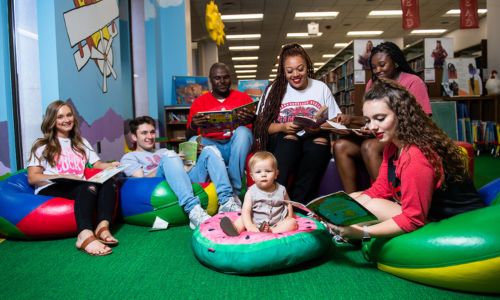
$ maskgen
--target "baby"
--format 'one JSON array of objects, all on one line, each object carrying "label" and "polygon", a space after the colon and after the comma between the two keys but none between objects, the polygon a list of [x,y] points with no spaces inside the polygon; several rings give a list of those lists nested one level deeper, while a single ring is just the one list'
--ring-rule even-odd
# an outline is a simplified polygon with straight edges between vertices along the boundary
[{"label": "baby", "polygon": [[240,217],[233,223],[227,216],[221,219],[221,228],[228,236],[236,236],[245,230],[251,232],[263,232],[280,233],[290,231],[297,229],[297,223],[294,217],[292,205],[282,200],[290,200],[285,188],[275,181],[278,175],[277,162],[276,158],[270,152],[264,151],[255,153],[249,161],[250,173],[255,184],[250,187],[246,193]]}]

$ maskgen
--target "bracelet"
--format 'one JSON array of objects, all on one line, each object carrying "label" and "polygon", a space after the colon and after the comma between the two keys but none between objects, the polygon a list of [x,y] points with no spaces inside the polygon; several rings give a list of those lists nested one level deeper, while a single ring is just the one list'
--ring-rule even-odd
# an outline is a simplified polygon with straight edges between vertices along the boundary
[{"label": "bracelet", "polygon": [[363,234],[362,239],[365,240],[370,240],[371,238],[371,236],[368,230],[368,226],[364,225],[366,226],[363,226]]}]

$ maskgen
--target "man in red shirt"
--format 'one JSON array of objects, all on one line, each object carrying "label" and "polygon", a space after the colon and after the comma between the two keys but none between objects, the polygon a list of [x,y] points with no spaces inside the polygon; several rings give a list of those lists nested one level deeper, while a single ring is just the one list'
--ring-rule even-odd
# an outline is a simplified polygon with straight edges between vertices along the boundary
[{"label": "man in red shirt", "polygon": [[253,141],[253,136],[251,130],[251,124],[256,114],[248,109],[242,109],[238,114],[238,119],[247,126],[240,126],[233,130],[228,130],[217,132],[204,133],[200,131],[200,127],[204,127],[209,117],[199,112],[229,110],[252,102],[252,100],[247,94],[231,89],[231,80],[228,67],[222,63],[216,63],[211,66],[209,76],[212,89],[210,93],[206,93],[195,99],[190,109],[187,125],[188,132],[194,132],[202,136],[201,141],[202,145],[215,145],[220,151],[225,162],[228,167],[228,174],[233,188],[233,192],[238,196],[241,191],[242,185],[241,180],[244,174],[246,158],[251,148]]}]

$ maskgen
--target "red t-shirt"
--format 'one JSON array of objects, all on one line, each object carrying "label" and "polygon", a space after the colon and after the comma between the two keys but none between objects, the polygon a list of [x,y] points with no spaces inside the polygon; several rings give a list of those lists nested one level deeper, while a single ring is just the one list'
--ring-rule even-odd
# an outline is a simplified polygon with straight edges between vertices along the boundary
[{"label": "red t-shirt", "polygon": [[[250,103],[253,101],[247,94],[235,90],[231,90],[229,96],[222,102],[215,98],[210,92],[206,93],[195,99],[190,109],[187,122],[187,128],[190,128],[191,126],[192,117],[196,114],[200,112],[209,111],[230,110],[237,107]],[[230,135],[224,134],[224,132],[213,133],[203,134],[204,137],[220,140],[229,139]],[[251,124],[246,126],[251,129]],[[200,130],[198,129],[198,134],[200,134]]]},{"label": "red t-shirt", "polygon": [[395,171],[395,175],[400,181],[400,189],[396,190],[393,187],[388,178],[389,159],[391,159],[398,149],[395,145],[391,143],[385,147],[383,155],[383,161],[379,171],[378,177],[370,188],[363,192],[371,198],[395,199],[400,202],[402,210],[401,214],[393,217],[393,219],[400,228],[407,232],[413,231],[424,225],[427,221],[427,217],[432,200],[434,191],[441,186],[441,181],[437,179],[434,173],[433,167],[418,147],[413,145],[403,149],[399,158],[394,161]]}]

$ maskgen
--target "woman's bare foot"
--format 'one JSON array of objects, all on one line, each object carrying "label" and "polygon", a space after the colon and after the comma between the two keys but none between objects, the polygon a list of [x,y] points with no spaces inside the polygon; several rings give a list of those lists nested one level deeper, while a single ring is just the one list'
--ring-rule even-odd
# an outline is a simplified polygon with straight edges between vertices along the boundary
[{"label": "woman's bare foot", "polygon": [[79,233],[76,243],[76,248],[85,252],[90,255],[101,256],[111,254],[112,250],[111,248],[97,240],[91,230],[84,230]]},{"label": "woman's bare foot", "polygon": [[109,222],[104,220],[99,223],[95,231],[95,235],[100,242],[109,245],[114,245],[118,244],[118,240],[112,235],[109,229]]}]

